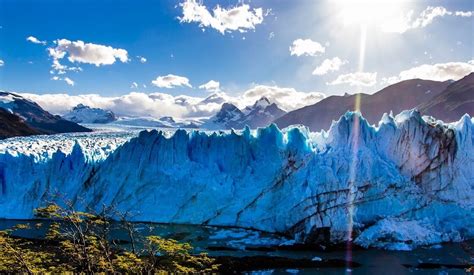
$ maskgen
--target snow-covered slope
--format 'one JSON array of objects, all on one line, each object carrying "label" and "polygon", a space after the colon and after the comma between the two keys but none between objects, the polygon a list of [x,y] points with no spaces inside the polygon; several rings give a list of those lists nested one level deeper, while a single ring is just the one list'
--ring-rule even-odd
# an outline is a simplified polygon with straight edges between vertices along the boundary
[{"label": "snow-covered slope", "polygon": [[281,131],[274,125],[252,132],[248,128],[241,132],[217,133],[178,130],[171,136],[158,131],[144,132],[105,155],[101,150],[84,150],[82,143],[76,143],[71,151],[66,153],[61,151],[38,158],[44,149],[35,147],[31,149],[34,153],[0,151],[0,218],[32,218],[33,209],[59,192],[73,201],[78,208],[100,208],[103,204],[116,206],[120,210],[133,212],[135,220],[174,223],[183,223],[249,227],[268,231],[285,233],[300,241],[315,242],[322,239],[338,242],[351,238],[360,245],[382,247],[392,249],[410,249],[419,245],[425,245],[474,237],[474,121],[466,115],[454,124],[438,124],[414,111],[406,111],[394,118],[385,115],[376,129],[356,113],[347,113],[326,132],[310,133],[304,128],[292,128]]},{"label": "snow-covered slope", "polygon": [[111,111],[98,108],[92,108],[83,104],[79,104],[69,112],[62,117],[66,119],[78,123],[108,123],[112,122],[116,120],[115,114]]}]

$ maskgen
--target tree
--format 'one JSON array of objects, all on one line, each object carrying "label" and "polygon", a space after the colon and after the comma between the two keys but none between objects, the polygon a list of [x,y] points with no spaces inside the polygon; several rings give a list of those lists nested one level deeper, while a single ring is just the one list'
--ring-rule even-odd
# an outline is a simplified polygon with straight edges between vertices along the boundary
[{"label": "tree", "polygon": [[[31,274],[52,272],[53,273],[69,272],[90,273],[100,272],[123,273],[135,273],[140,274],[166,272],[209,272],[218,270],[218,265],[214,265],[214,259],[210,258],[205,254],[192,255],[193,247],[187,243],[181,243],[175,240],[152,236],[145,237],[139,234],[133,223],[126,219],[127,215],[119,215],[111,207],[103,207],[99,213],[95,214],[87,212],[76,211],[71,203],[66,203],[66,207],[62,207],[55,203],[51,203],[35,210],[35,214],[38,218],[47,219],[46,223],[38,223],[34,226],[39,229],[43,224],[50,223],[44,240],[27,240],[14,236],[15,230],[32,230],[29,224],[20,224],[9,230],[0,231],[0,273],[6,273],[15,272]],[[113,223],[120,225],[119,230],[126,230],[132,244],[132,249],[129,251],[112,241],[111,235]],[[121,217],[120,223],[114,223],[113,216]]]}]

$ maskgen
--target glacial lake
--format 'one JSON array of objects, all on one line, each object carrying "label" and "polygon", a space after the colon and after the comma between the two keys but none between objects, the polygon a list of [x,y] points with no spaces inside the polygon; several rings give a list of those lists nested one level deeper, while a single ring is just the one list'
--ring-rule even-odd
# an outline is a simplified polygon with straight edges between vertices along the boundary
[{"label": "glacial lake", "polygon": [[[284,237],[268,233],[244,229],[207,226],[187,225],[174,225],[147,223],[136,223],[136,227],[141,235],[157,235],[191,243],[197,252],[207,251],[211,256],[231,256],[235,257],[254,256],[284,257],[288,258],[301,259],[325,260],[334,259],[345,260],[347,254],[345,249],[318,250],[304,249],[278,249],[279,244],[285,241],[289,243]],[[470,259],[459,243],[448,243],[431,247],[419,248],[412,251],[389,251],[385,250],[356,248],[352,250],[352,261],[362,265],[352,269],[352,274],[465,274],[461,265],[474,259]],[[10,228],[18,224],[29,224],[32,229],[15,231],[15,235],[28,238],[39,239],[44,237],[49,222],[42,220],[0,220],[0,230]],[[253,274],[286,274],[290,273],[307,274],[343,274],[349,272],[344,268],[320,268],[316,269],[292,269],[254,270]],[[112,237],[116,240],[121,240],[126,248],[127,235],[125,231],[113,230]],[[42,227],[38,229],[34,228],[36,223],[43,223]],[[474,240],[465,242],[474,248]]]}]

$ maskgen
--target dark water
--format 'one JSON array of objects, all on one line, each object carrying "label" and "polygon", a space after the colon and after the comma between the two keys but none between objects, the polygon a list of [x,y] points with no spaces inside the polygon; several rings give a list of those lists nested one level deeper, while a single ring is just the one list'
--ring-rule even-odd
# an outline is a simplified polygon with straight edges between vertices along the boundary
[{"label": "dark water", "polygon": [[[286,251],[269,249],[262,251],[261,247],[272,248],[286,241],[283,237],[251,230],[189,225],[170,225],[137,223],[136,227],[141,235],[157,235],[191,243],[195,248],[196,252],[206,251],[212,256],[236,256],[234,257],[265,255],[302,259],[346,259],[347,254],[346,250],[326,251],[313,251],[309,250],[295,251]],[[466,274],[462,268],[448,268],[444,267],[430,268],[417,268],[419,264],[426,263],[448,265],[459,265],[472,260],[457,242],[426,248],[421,248],[411,251],[390,251],[374,249],[358,249],[352,250],[352,261],[360,263],[361,267],[346,270],[346,268],[331,268],[296,270],[264,270],[253,272],[259,274],[286,274],[290,273],[309,274],[342,274],[346,273],[361,274]],[[0,230],[10,228],[18,224],[29,223],[32,229],[14,231],[17,236],[32,238],[44,238],[48,222],[40,221],[0,220]],[[113,230],[112,237],[116,240],[128,241],[127,234],[120,230]],[[43,223],[42,227],[38,229],[34,227],[39,222]],[[474,247],[474,241],[468,241],[469,246]]]}]

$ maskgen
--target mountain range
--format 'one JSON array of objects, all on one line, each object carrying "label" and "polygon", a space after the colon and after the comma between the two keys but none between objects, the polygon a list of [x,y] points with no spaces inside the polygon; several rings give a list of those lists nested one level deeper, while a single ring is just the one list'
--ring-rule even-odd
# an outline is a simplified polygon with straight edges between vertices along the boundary
[{"label": "mountain range", "polygon": [[334,121],[348,111],[359,110],[363,116],[369,123],[373,124],[379,121],[383,114],[391,112],[397,114],[404,110],[416,108],[420,111],[422,115],[429,115],[445,122],[452,122],[458,120],[466,113],[474,116],[474,72],[457,81],[436,81],[417,79],[403,81],[389,86],[371,95],[362,93],[353,95],[335,96],[328,97],[313,105],[307,106],[289,113],[273,121],[281,128],[296,124],[302,124],[309,127],[311,131],[319,131],[323,129],[328,129]]},{"label": "mountain range", "polygon": [[337,120],[341,116],[348,111],[359,110],[365,118],[372,124],[378,122],[383,114],[391,111],[395,114],[401,113],[401,111],[414,108],[420,104],[428,101],[445,90],[450,82],[442,82],[427,80],[413,79],[400,82],[389,86],[371,95],[362,93],[350,95],[338,96],[330,96],[313,105],[307,106],[289,113],[274,121],[281,129],[294,124],[302,124],[308,127],[313,131],[319,131],[323,129],[329,129],[333,121]]},{"label": "mountain range", "polygon": [[120,125],[124,125],[159,128],[199,128],[211,130],[241,129],[247,126],[251,128],[265,127],[273,122],[281,128],[297,124],[305,125],[312,131],[318,131],[329,128],[333,122],[337,120],[348,111],[359,110],[365,119],[371,124],[377,123],[385,112],[397,114],[405,110],[417,108],[422,115],[428,115],[444,122],[451,122],[459,120],[465,113],[474,116],[474,72],[457,81],[437,81],[417,79],[405,80],[386,87],[373,94],[360,93],[356,94],[339,96],[330,96],[314,104],[287,113],[266,97],[262,97],[253,104],[242,109],[230,102],[228,97],[223,93],[214,93],[197,104],[212,104],[221,105],[220,110],[212,116],[206,119],[182,120],[171,117],[154,118],[150,117],[118,117],[111,111],[90,107],[80,104],[75,107],[62,118],[51,114],[34,102],[14,93],[0,92],[0,139],[19,135],[48,134],[70,132],[83,132],[92,131],[76,123],[114,123]]}]

